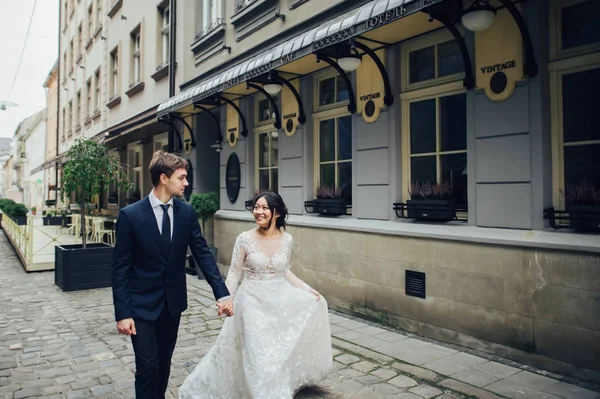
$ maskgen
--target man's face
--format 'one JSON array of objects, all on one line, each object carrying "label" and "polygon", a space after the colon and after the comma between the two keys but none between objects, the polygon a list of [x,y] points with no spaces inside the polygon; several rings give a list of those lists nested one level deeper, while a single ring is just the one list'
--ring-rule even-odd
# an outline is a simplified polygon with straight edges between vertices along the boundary
[{"label": "man's face", "polygon": [[[189,184],[187,180],[187,172],[185,168],[181,168],[172,173],[170,178],[166,179],[166,189],[168,193],[172,196],[178,197],[183,195],[185,189]],[[163,175],[165,178],[167,177]]]}]

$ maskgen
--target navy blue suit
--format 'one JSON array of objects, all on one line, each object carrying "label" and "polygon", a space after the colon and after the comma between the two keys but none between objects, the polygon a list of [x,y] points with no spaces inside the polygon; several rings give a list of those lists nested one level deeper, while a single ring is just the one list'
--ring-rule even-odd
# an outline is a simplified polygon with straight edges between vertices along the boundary
[{"label": "navy blue suit", "polygon": [[134,318],[137,335],[131,335],[136,359],[136,397],[146,399],[163,398],[167,387],[172,353],[175,346],[181,313],[187,308],[187,294],[185,264],[188,245],[217,299],[230,295],[202,235],[196,214],[190,205],[173,198],[173,232],[170,248],[164,245],[149,198],[145,198],[121,210],[117,219],[112,282],[115,317],[117,321],[129,318]]}]

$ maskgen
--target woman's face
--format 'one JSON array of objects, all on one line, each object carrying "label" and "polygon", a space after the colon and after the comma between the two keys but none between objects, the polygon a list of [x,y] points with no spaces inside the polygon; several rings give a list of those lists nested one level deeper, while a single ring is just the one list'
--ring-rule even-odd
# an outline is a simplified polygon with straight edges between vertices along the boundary
[{"label": "woman's face", "polygon": [[265,198],[261,197],[256,201],[255,206],[253,211],[253,215],[255,219],[255,221],[260,227],[265,229],[269,228],[270,220],[277,219],[278,215],[276,211],[274,216],[268,206],[268,204]]}]

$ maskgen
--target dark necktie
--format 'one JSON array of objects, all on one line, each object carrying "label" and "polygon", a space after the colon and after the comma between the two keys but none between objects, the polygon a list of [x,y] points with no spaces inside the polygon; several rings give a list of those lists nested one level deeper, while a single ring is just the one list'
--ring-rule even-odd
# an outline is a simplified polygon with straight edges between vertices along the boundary
[{"label": "dark necktie", "polygon": [[170,218],[168,212],[170,204],[163,204],[159,206],[163,209],[162,228],[162,239],[166,249],[170,251],[171,239],[171,223]]}]

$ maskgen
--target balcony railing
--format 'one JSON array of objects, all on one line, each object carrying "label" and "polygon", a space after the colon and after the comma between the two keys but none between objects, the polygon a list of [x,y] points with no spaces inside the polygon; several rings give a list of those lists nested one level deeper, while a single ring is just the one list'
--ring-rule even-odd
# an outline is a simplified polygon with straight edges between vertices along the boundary
[{"label": "balcony railing", "polygon": [[194,42],[195,41],[197,41],[211,32],[216,28],[224,24],[224,19],[220,17],[219,17],[209,23],[205,28],[195,34]]},{"label": "balcony railing", "polygon": [[236,0],[236,12],[238,12],[242,10],[247,7],[253,3],[257,1],[258,0]]}]

